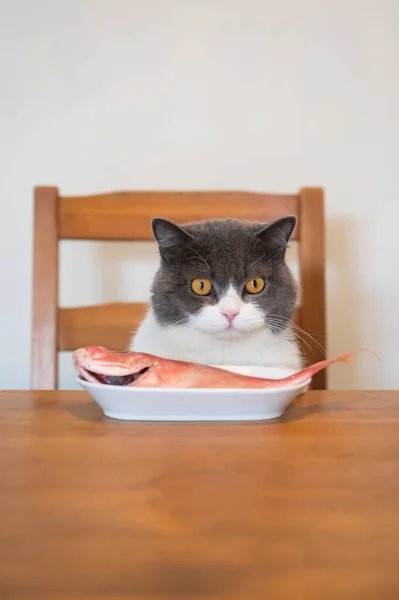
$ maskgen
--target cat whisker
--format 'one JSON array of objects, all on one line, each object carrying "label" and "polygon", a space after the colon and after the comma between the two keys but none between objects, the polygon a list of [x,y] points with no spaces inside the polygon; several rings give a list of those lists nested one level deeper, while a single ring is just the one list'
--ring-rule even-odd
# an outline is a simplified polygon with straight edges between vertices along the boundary
[{"label": "cat whisker", "polygon": [[307,332],[302,329],[291,319],[287,317],[283,317],[279,315],[270,314],[266,316],[273,318],[277,320],[283,321],[290,324],[294,327],[301,329],[306,335],[312,335],[310,336],[320,337],[320,334],[314,334],[310,332]]},{"label": "cat whisker", "polygon": [[191,247],[192,252],[193,252],[202,260],[209,270],[210,272],[211,270],[211,269],[208,263],[203,257],[200,253],[193,248]]},{"label": "cat whisker", "polygon": [[181,319],[178,319],[174,321],[168,323],[167,327],[170,327],[183,326],[187,325],[187,322],[185,320]]},{"label": "cat whisker", "polygon": [[286,248],[286,246],[277,246],[277,247],[270,249],[267,253],[260,256],[247,267],[247,271],[249,272],[251,268],[252,268],[259,262],[264,259],[273,259],[275,255],[276,254],[282,251],[283,248]]},{"label": "cat whisker", "polygon": [[[292,341],[296,341],[298,339],[307,347],[309,351],[313,358],[315,356],[314,351],[314,350],[310,345],[308,341],[299,333],[297,331],[296,335],[290,334],[290,336],[289,336]],[[273,324],[269,322],[268,325],[271,329],[275,328],[275,330],[278,330],[280,324],[276,323]],[[302,351],[301,354],[303,358],[305,355]]]},{"label": "cat whisker", "polygon": [[267,257],[267,255],[265,254],[260,256],[257,259],[251,263],[247,269],[248,273],[249,272],[251,268],[255,266],[258,262]]},{"label": "cat whisker", "polygon": [[315,345],[320,351],[323,354],[325,354],[326,350],[323,346],[315,337],[304,330],[294,323],[292,323],[293,330],[294,329],[297,333],[298,334],[302,334],[308,337]]},{"label": "cat whisker", "polygon": [[326,350],[318,340],[313,336],[298,326],[295,322],[290,319],[282,317],[278,315],[268,315],[266,319],[270,319],[274,320],[275,324],[280,325],[288,325],[296,332],[298,337],[310,348],[309,344],[305,342],[305,340],[303,336],[307,336],[324,355]]}]

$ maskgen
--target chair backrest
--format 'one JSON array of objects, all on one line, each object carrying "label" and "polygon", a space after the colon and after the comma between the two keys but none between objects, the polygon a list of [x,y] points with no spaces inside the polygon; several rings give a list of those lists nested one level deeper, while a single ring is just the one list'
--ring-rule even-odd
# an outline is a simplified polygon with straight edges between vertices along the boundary
[{"label": "chair backrest", "polygon": [[[85,307],[61,308],[58,304],[59,239],[104,240],[153,240],[149,221],[154,216],[161,216],[180,224],[213,218],[233,218],[266,222],[286,215],[295,215],[299,218],[292,238],[299,241],[301,304],[296,311],[295,322],[325,347],[324,199],[321,188],[304,188],[294,195],[263,194],[236,191],[196,192],[124,192],[78,197],[61,196],[57,187],[36,187],[34,193],[35,206],[34,217],[33,309],[32,322],[31,387],[35,389],[56,389],[58,381],[58,351],[70,351],[82,346],[103,345],[115,350],[126,350],[132,333],[145,315],[147,305],[142,303],[114,303]],[[317,345],[303,348],[310,362],[325,359],[325,352]],[[325,389],[325,373],[321,372],[312,380],[313,389]]]}]

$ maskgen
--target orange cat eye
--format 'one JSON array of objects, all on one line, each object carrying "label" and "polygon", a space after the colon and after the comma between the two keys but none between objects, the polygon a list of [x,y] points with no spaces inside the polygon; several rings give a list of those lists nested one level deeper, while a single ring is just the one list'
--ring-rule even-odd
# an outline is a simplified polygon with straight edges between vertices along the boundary
[{"label": "orange cat eye", "polygon": [[263,290],[265,286],[265,282],[264,278],[260,277],[258,277],[248,281],[245,285],[245,289],[248,293],[253,294],[257,294],[261,292]]},{"label": "orange cat eye", "polygon": [[197,295],[201,296],[205,296],[209,294],[212,290],[213,288],[212,284],[209,280],[200,278],[196,279],[194,279],[191,283],[191,288],[193,292]]}]

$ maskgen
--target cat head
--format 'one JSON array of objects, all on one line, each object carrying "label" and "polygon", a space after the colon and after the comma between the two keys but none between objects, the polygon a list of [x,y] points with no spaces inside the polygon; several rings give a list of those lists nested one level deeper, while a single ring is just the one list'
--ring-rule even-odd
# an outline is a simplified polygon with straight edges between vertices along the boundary
[{"label": "cat head", "polygon": [[296,284],[285,262],[286,247],[296,224],[296,217],[286,217],[267,224],[255,223],[230,219],[206,221],[179,226],[162,218],[153,219],[152,228],[159,247],[161,263],[153,282],[151,302],[155,316],[161,326],[182,325],[221,337],[236,336],[261,329],[267,326],[276,333],[286,327],[295,307],[296,293]]}]

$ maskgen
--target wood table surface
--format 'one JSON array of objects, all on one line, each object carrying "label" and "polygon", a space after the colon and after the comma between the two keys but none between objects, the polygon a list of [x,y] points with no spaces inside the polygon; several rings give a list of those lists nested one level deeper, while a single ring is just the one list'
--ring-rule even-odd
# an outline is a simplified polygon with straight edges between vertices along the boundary
[{"label": "wood table surface", "polygon": [[0,392],[0,600],[171,600],[358,599],[399,600],[399,392],[311,392],[296,401],[280,419],[271,422],[239,424],[157,424],[122,422],[108,419],[85,392]]}]

